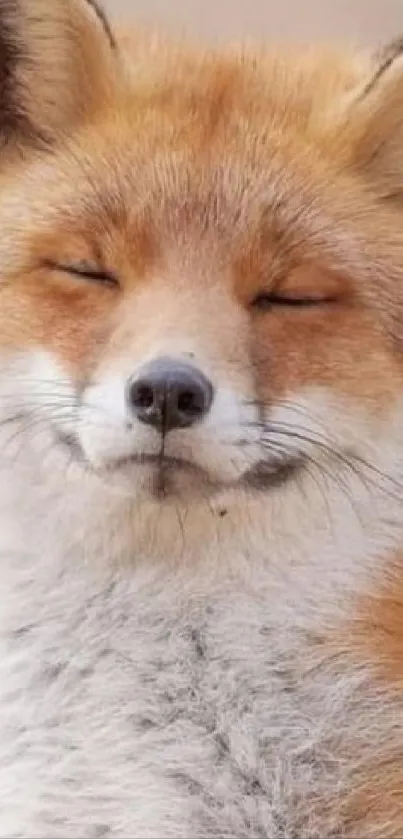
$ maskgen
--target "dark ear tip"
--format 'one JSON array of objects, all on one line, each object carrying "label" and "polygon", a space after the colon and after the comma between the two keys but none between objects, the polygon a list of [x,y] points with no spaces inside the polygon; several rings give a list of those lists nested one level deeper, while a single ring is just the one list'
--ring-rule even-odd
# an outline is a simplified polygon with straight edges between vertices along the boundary
[{"label": "dark ear tip", "polygon": [[375,63],[378,67],[381,73],[390,67],[393,62],[403,54],[403,35],[402,35],[389,42],[375,52],[374,59]]},{"label": "dark ear tip", "polygon": [[373,57],[373,74],[364,88],[359,98],[363,99],[377,87],[379,81],[383,79],[384,74],[387,73],[394,63],[397,60],[403,56],[403,36],[395,39],[376,51]]},{"label": "dark ear tip", "polygon": [[104,29],[109,41],[112,48],[115,49],[117,45],[114,35],[107,16],[101,4],[96,0],[85,0],[88,4],[93,10],[95,14],[99,20]]}]

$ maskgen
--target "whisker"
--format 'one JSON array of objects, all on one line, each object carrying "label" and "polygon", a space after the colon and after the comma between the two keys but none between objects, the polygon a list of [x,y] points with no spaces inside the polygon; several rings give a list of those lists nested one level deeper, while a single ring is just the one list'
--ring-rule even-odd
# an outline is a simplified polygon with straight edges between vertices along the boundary
[{"label": "whisker", "polygon": [[[343,453],[334,446],[331,441],[326,439],[321,435],[312,433],[288,423],[265,423],[257,421],[251,424],[262,429],[262,444],[271,447],[273,439],[271,435],[277,435],[290,441],[305,445],[320,451],[331,460],[336,461],[342,466],[348,468],[366,487],[369,493],[371,484],[370,479],[380,479],[391,485],[399,495],[390,496],[400,501],[403,485],[399,480],[382,470],[375,464],[371,463],[360,455],[353,453]],[[305,458],[308,453],[304,450],[302,453]]]}]

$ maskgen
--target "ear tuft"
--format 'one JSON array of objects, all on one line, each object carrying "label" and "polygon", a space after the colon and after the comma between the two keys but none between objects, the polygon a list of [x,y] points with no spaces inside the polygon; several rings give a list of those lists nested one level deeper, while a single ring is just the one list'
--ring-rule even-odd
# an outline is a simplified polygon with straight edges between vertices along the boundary
[{"label": "ear tuft", "polygon": [[112,31],[104,13],[96,0],[0,0],[0,142],[14,148],[22,148],[28,145],[48,144],[82,120],[98,106],[110,89],[116,46]]}]

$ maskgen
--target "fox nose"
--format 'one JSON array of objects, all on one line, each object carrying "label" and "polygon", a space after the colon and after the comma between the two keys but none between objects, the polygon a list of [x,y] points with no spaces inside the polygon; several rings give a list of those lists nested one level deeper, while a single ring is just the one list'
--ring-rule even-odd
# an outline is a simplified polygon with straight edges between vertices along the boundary
[{"label": "fox nose", "polygon": [[153,427],[163,434],[174,429],[188,427],[201,420],[210,410],[213,399],[213,387],[210,381],[194,366],[174,359],[160,358],[149,364],[134,378],[129,381],[127,391],[127,398],[130,409],[138,420]]}]

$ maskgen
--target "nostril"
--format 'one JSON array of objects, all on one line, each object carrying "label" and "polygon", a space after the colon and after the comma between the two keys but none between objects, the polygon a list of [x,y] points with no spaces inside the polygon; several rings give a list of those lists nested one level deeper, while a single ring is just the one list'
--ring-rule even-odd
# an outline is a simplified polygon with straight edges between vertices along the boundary
[{"label": "nostril", "polygon": [[179,411],[188,414],[192,414],[196,415],[203,412],[203,400],[197,398],[197,394],[189,390],[178,394],[178,407]]},{"label": "nostril", "polygon": [[139,384],[132,387],[131,396],[131,400],[132,404],[135,408],[142,409],[147,409],[152,407],[154,402],[154,392],[152,387],[148,385],[144,384]]}]

